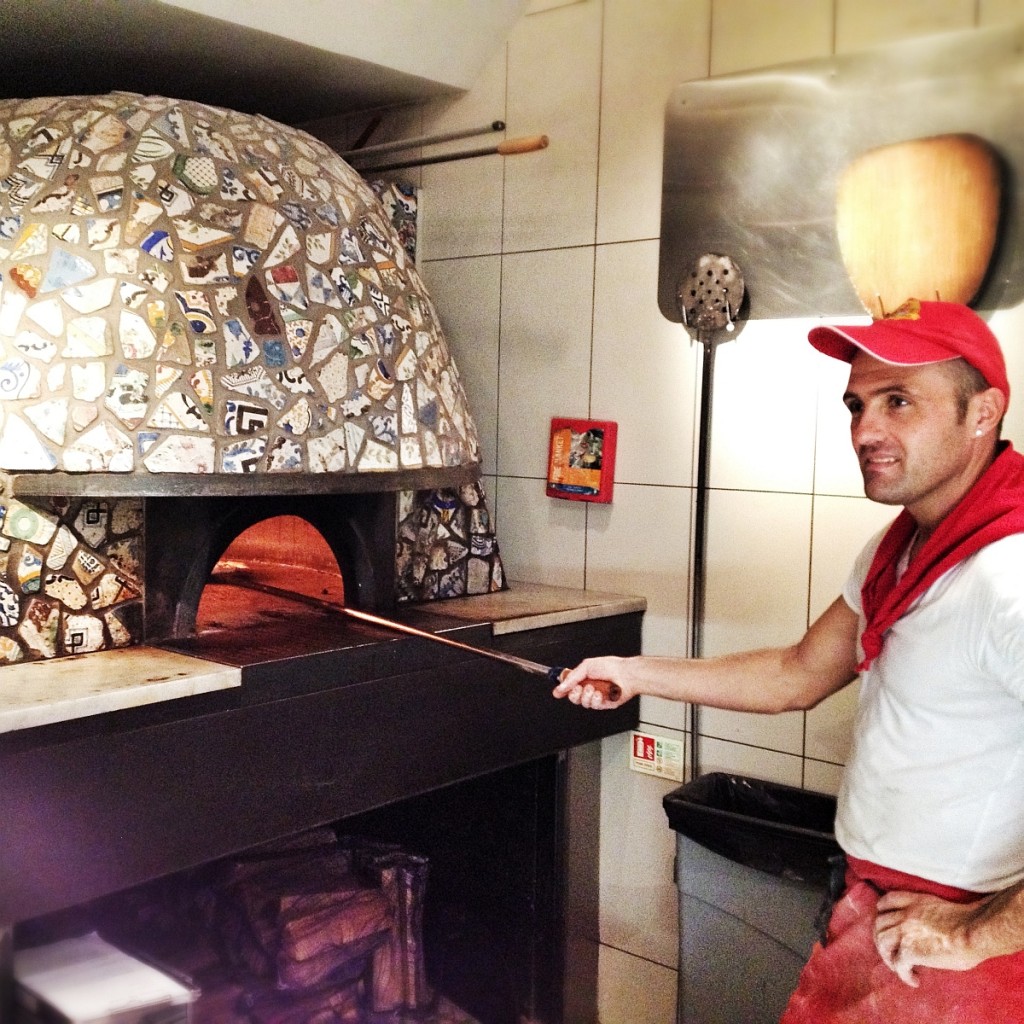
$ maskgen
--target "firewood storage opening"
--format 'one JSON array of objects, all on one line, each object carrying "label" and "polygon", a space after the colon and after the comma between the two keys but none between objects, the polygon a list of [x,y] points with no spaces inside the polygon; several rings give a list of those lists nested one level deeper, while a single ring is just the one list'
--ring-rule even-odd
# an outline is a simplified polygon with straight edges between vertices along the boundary
[{"label": "firewood storage opening", "polygon": [[310,1020],[381,1024],[412,1020],[428,1024],[512,1024],[561,1021],[561,959],[560,850],[555,827],[560,815],[559,758],[549,756],[336,822],[21,925],[17,931],[18,946],[33,946],[95,931],[112,944],[183,979],[198,994],[191,1008],[191,1024],[307,1024]]}]

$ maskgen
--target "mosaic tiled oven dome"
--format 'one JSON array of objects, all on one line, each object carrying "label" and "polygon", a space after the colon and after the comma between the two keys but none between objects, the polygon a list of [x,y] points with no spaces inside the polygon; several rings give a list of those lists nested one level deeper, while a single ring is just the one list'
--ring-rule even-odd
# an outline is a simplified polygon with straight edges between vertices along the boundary
[{"label": "mosaic tiled oven dome", "polygon": [[431,301],[390,217],[366,182],[328,147],[302,131],[266,119],[193,102],[120,92],[107,95],[0,101],[0,413],[0,471],[114,474],[158,480],[162,474],[291,474],[352,475],[475,466],[479,459],[478,436]]}]

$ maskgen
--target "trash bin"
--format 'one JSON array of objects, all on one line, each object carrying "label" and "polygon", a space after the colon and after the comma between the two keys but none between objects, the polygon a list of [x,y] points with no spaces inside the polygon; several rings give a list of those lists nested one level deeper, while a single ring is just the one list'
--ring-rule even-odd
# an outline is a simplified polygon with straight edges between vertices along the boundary
[{"label": "trash bin", "polygon": [[815,939],[814,921],[826,892],[831,858],[840,852],[834,837],[835,798],[796,788],[723,773],[709,773],[667,794],[662,800],[671,826],[677,833],[675,880],[678,888],[680,937],[677,1024],[777,1024]]}]

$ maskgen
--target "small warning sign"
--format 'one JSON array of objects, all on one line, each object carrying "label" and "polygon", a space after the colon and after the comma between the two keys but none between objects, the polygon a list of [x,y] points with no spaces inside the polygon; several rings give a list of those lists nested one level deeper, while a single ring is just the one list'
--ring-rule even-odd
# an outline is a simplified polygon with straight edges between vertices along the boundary
[{"label": "small warning sign", "polygon": [[679,740],[669,739],[634,731],[631,734],[631,751],[630,766],[632,770],[679,782],[683,782],[683,743]]}]

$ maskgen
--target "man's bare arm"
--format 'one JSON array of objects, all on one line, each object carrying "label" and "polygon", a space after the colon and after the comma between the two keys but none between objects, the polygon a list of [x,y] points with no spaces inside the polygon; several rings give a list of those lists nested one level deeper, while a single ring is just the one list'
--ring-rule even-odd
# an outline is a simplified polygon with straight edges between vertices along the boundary
[{"label": "man's bare arm", "polygon": [[[615,707],[640,694],[706,705],[724,709],[769,713],[810,708],[855,679],[857,616],[841,597],[837,599],[810,628],[799,642],[789,647],[770,648],[707,659],[692,659],[640,656],[629,658],[607,657],[588,659],[580,663],[554,690],[554,695],[594,709]],[[606,702],[587,681],[593,679],[614,681],[623,690],[619,702]]]}]

